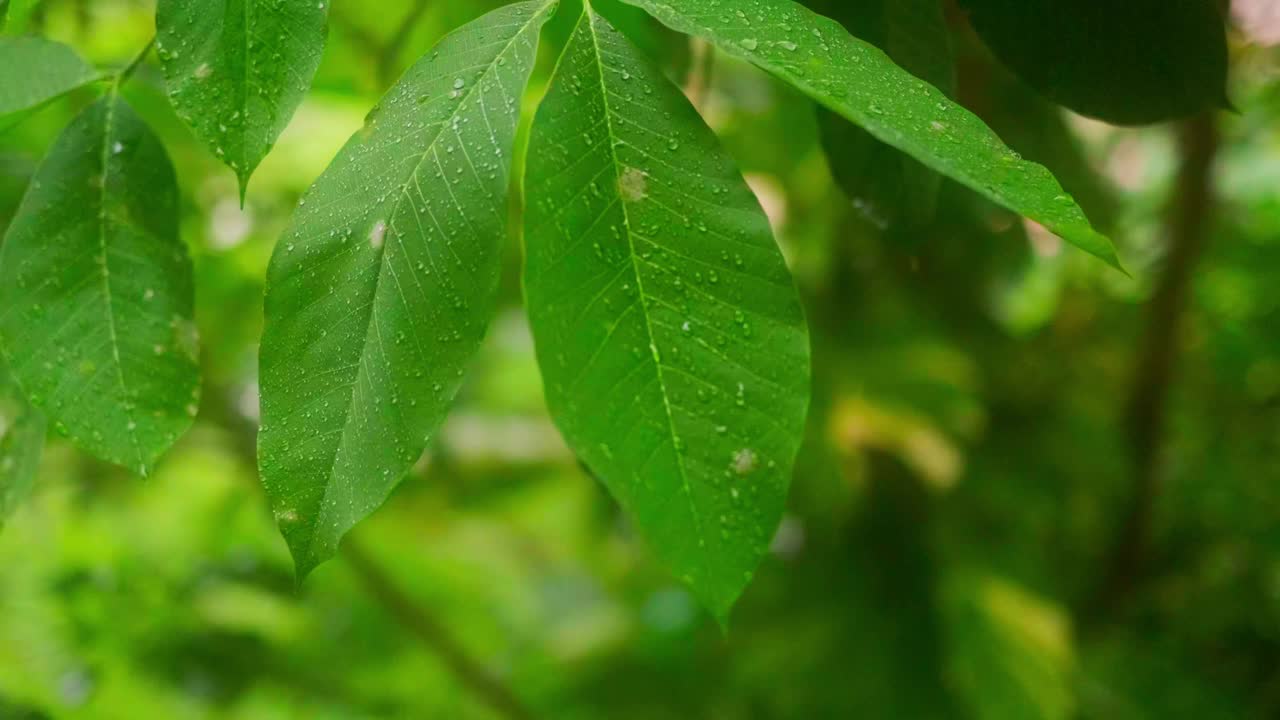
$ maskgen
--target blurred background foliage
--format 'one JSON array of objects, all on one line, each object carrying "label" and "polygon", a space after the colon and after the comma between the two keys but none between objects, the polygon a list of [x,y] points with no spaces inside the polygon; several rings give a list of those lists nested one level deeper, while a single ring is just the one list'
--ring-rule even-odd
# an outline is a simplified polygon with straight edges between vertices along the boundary
[{"label": "blurred background foliage", "polygon": [[[949,2],[946,25],[956,57],[955,94],[1025,156],[1047,164],[1121,249],[1134,274],[1130,280],[950,181],[942,183],[933,215],[890,224],[839,189],[813,104],[753,69],[664,31],[632,9],[602,0],[602,9],[686,88],[743,168],[771,217],[807,302],[818,358],[814,413],[785,523],[725,635],[634,538],[615,505],[565,450],[546,414],[518,288],[519,243],[512,241],[503,308],[456,412],[395,498],[353,535],[350,551],[295,590],[290,562],[254,476],[255,355],[266,261],[297,200],[397,75],[447,31],[500,4],[497,0],[333,0],[330,43],[313,92],[256,177],[242,211],[233,175],[201,148],[169,110],[155,65],[144,66],[127,88],[128,99],[165,139],[183,188],[183,235],[195,255],[207,391],[197,426],[146,483],[92,460],[51,437],[33,495],[0,532],[0,718],[978,718],[1280,718],[1280,49],[1280,21],[1265,1],[1238,0],[1231,37],[1233,114],[1177,125],[1121,130],[1060,111],[998,67]],[[144,0],[19,0],[8,28],[61,39],[104,68],[125,64],[152,36],[154,5]],[[94,91],[80,91],[0,134],[0,222],[7,223],[42,152]],[[1184,311],[1161,314],[1150,300],[1169,273],[1187,202],[1209,219]],[[1178,174],[1196,129],[1211,142],[1212,199],[1178,190]],[[1146,338],[1168,325],[1182,332],[1175,375],[1147,375]],[[575,12],[567,6],[548,30],[529,102],[537,99]],[[1151,453],[1129,407],[1149,393],[1168,400]]]}]

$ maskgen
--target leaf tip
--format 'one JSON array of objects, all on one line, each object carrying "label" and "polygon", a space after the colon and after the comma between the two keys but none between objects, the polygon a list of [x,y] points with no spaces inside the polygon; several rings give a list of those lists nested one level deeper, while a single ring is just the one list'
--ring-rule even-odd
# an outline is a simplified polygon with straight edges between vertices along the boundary
[{"label": "leaf tip", "polygon": [[244,210],[245,206],[248,186],[251,175],[251,172],[243,171],[237,171],[240,210]]}]

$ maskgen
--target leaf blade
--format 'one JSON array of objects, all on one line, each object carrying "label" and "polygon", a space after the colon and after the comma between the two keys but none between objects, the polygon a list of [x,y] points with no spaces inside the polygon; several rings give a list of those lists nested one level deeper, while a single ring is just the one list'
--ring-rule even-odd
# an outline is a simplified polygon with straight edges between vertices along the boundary
[{"label": "leaf blade", "polygon": [[159,457],[190,425],[200,398],[191,264],[178,233],[178,193],[174,171],[158,139],[114,91],[82,112],[64,131],[37,172],[0,249],[0,345],[14,375],[34,405],[42,409],[54,426],[91,454],[146,475]]},{"label": "leaf blade", "polygon": [[173,107],[197,137],[238,175],[242,199],[251,175],[272,147],[302,101],[319,66],[326,42],[328,2],[262,2],[258,0],[159,0],[156,10],[157,48]]},{"label": "leaf blade", "polygon": [[[831,110],[819,107],[819,129],[834,179],[863,215],[874,225],[884,230],[915,229],[928,225],[934,218],[941,181],[939,174],[897,149],[887,145]],[[937,0],[871,0],[863,3],[834,2],[820,4],[818,8],[840,22],[855,36],[878,46],[906,70],[937,88],[949,97],[955,97],[955,66],[950,37],[941,2]]]},{"label": "leaf blade", "polygon": [[749,11],[727,12],[717,0],[682,0],[677,6],[661,0],[622,0],[642,8],[672,29],[707,39],[725,51],[765,69],[866,130],[885,143],[897,147],[928,166],[1040,224],[1085,251],[1123,271],[1110,240],[1093,229],[1081,210],[1042,166],[1026,162],[1010,151],[982,121],[892,62],[882,51],[853,37],[837,23],[812,12],[792,0],[750,0]]},{"label": "leaf blade", "polygon": [[762,210],[732,162],[684,96],[588,5],[559,64],[550,90],[535,119],[526,183],[542,195],[527,210],[525,289],[550,410],[572,448],[602,480],[634,520],[650,546],[722,622],[762,558],[781,515],[807,409],[809,359],[807,333],[796,290]]},{"label": "leaf blade", "polygon": [[[0,123],[10,122],[23,113],[33,110],[74,90],[101,79],[102,75],[82,59],[68,46],[36,37],[25,36],[21,37],[0,37]],[[39,72],[32,72],[32,68],[39,68]]]},{"label": "leaf blade", "polygon": [[[405,74],[309,192],[273,257],[268,277],[265,329],[261,355],[263,425],[258,442],[263,481],[301,577],[335,553],[342,535],[383,502],[416,460],[457,394],[464,368],[478,348],[496,304],[501,245],[506,233],[506,190],[521,97],[535,61],[539,31],[557,4],[545,0],[509,5],[456,30]],[[307,419],[307,428],[291,426],[293,419]]]}]

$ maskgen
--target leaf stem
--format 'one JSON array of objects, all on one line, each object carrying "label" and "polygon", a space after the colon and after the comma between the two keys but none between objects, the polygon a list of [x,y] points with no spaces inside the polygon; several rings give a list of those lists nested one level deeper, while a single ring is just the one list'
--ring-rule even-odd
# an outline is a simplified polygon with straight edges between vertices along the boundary
[{"label": "leaf stem", "polygon": [[156,38],[154,35],[144,47],[125,67],[116,74],[113,84],[114,88],[118,88],[124,84],[145,60],[156,44]]}]

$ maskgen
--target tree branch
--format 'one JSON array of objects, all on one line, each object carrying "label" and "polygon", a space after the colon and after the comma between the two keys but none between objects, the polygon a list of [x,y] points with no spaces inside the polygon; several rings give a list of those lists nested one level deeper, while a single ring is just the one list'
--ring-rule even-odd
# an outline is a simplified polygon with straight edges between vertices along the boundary
[{"label": "tree branch", "polygon": [[1212,112],[1184,122],[1179,128],[1181,167],[1168,211],[1169,246],[1165,264],[1149,308],[1148,325],[1138,360],[1127,411],[1127,429],[1134,470],[1132,492],[1107,557],[1103,581],[1092,611],[1097,616],[1116,610],[1143,580],[1155,507],[1160,493],[1163,470],[1162,454],[1169,397],[1175,383],[1181,343],[1181,330],[1192,286],[1193,272],[1208,240],[1214,204],[1213,168],[1220,144],[1218,127]]},{"label": "tree branch", "polygon": [[503,683],[472,658],[462,646],[432,614],[403,591],[355,537],[349,535],[343,540],[341,548],[343,556],[372,596],[408,630],[415,635],[440,658],[459,681],[500,715],[513,720],[532,720],[532,715],[514,693]]},{"label": "tree branch", "polygon": [[[476,697],[507,720],[530,720],[534,717],[511,689],[485,669],[449,632],[446,625],[435,617],[430,610],[416,602],[353,536],[349,535],[341,543],[342,554],[369,596],[379,603],[387,613],[417,638],[426,649],[436,655],[461,684]],[[228,431],[235,453],[251,468],[257,469],[256,437],[258,425],[242,414],[234,403],[234,393],[227,387],[209,388],[208,397],[220,399],[206,404],[203,419]]]}]

